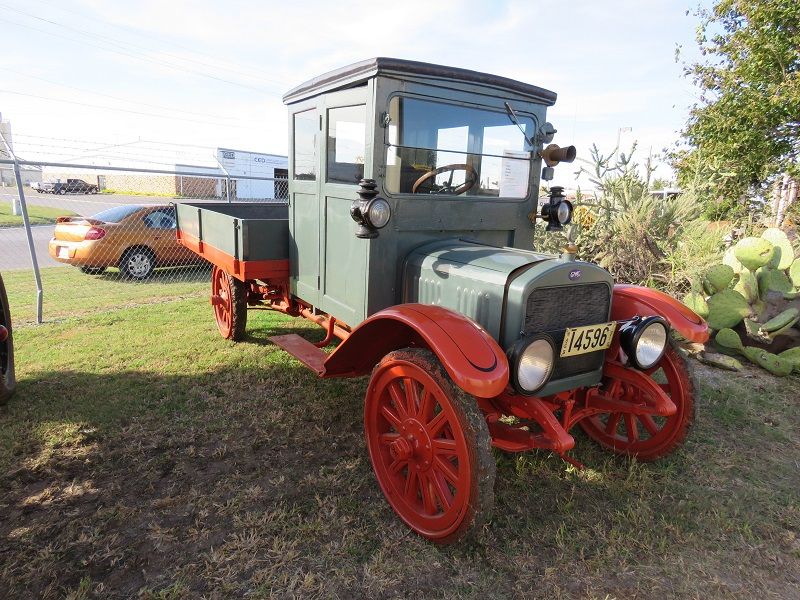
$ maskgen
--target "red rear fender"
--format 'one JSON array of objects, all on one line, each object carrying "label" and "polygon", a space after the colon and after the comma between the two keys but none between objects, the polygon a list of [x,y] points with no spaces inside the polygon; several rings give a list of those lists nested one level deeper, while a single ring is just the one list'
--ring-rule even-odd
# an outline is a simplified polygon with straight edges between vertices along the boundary
[{"label": "red rear fender", "polygon": [[410,346],[426,347],[435,353],[454,382],[466,392],[476,397],[489,398],[499,395],[507,387],[509,376],[508,362],[505,354],[493,338],[482,328],[473,321],[457,312],[437,306],[418,304],[402,304],[380,311],[359,325],[346,340],[341,343],[325,362],[324,376],[350,376],[367,374],[378,361],[390,351]]},{"label": "red rear fender", "polygon": [[613,294],[611,316],[613,320],[620,320],[632,318],[636,316],[647,316],[658,315],[667,320],[672,328],[689,341],[702,343],[708,340],[709,334],[706,322],[694,312],[677,300],[657,290],[641,286],[627,285],[615,285]]}]

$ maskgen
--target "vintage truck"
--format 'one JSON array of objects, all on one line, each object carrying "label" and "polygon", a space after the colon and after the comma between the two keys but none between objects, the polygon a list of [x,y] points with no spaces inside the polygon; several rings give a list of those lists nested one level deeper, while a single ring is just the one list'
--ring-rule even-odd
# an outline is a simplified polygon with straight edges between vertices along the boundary
[{"label": "vintage truck", "polygon": [[[665,456],[682,444],[694,418],[697,390],[685,361],[669,340],[672,329],[685,339],[701,341],[708,336],[704,321],[670,297],[648,288],[618,285],[604,268],[574,259],[574,247],[557,256],[533,250],[534,221],[544,219],[551,231],[570,221],[572,207],[556,186],[540,208],[538,201],[540,179],[551,180],[555,164],[575,158],[575,149],[550,144],[556,129],[544,119],[557,95],[540,87],[485,73],[397,59],[376,58],[324,74],[288,92],[290,157],[288,206],[241,204],[177,204],[179,241],[213,263],[211,301],[220,334],[232,340],[244,338],[248,308],[268,308],[312,320],[325,328],[324,338],[315,343],[292,333],[270,339],[323,378],[369,375],[364,404],[365,440],[376,478],[389,504],[410,529],[439,544],[458,541],[479,531],[493,505],[495,462],[490,447],[511,453],[545,448],[578,465],[568,454],[576,442],[569,432],[576,424],[605,449],[649,461]],[[331,353],[322,349],[338,341]]]},{"label": "vintage truck", "polygon": [[16,385],[14,365],[13,338],[12,333],[11,317],[8,300],[2,276],[0,276],[0,405],[5,404],[13,393]]}]

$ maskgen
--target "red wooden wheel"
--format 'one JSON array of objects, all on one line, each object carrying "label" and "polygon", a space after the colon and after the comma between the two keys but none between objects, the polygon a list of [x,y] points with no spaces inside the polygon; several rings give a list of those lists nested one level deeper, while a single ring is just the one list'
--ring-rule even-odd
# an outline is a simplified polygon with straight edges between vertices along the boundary
[{"label": "red wooden wheel", "polygon": [[211,302],[213,306],[216,322],[221,335],[226,339],[239,340],[243,338],[246,325],[247,311],[246,285],[215,265],[212,271],[211,282],[212,286],[211,295]]},{"label": "red wooden wheel", "polygon": [[[652,461],[670,454],[684,442],[695,417],[695,401],[698,388],[685,360],[670,343],[658,365],[646,372],[656,381],[677,406],[677,413],[670,417],[634,415],[627,413],[604,413],[583,419],[579,423],[587,435],[602,446],[618,453],[632,455],[643,461]],[[614,397],[635,400],[646,392],[639,388],[615,379],[606,378],[603,383],[604,391]]]},{"label": "red wooden wheel", "polygon": [[434,355],[429,350],[407,349],[389,353],[373,370],[365,402],[365,435],[372,465],[382,491],[395,512],[415,532],[437,543],[453,543],[477,532],[489,514],[493,503],[495,464],[490,448],[491,442],[485,420],[474,400],[454,385]]}]

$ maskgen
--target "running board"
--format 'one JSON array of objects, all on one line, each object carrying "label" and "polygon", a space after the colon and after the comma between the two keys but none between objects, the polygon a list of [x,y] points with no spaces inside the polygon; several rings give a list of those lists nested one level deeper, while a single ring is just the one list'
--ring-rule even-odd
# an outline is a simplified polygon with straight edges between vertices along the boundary
[{"label": "running board", "polygon": [[283,349],[320,376],[324,375],[325,369],[324,363],[328,356],[325,352],[304,338],[296,334],[287,334],[268,338],[271,342]]}]

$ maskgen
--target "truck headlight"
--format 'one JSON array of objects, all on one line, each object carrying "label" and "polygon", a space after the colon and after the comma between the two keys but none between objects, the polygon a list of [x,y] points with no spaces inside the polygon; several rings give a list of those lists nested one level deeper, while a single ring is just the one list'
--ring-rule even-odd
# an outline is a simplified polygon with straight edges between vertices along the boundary
[{"label": "truck headlight", "polygon": [[656,365],[662,357],[668,341],[668,326],[665,320],[657,315],[645,318],[637,317],[621,325],[620,330],[620,345],[634,366],[643,370],[649,369]]},{"label": "truck headlight", "polygon": [[544,386],[549,379],[554,367],[555,351],[552,341],[546,337],[539,337],[534,339],[524,338],[518,341],[512,348],[510,352],[512,363],[512,381],[519,392],[526,394],[533,394]]}]

